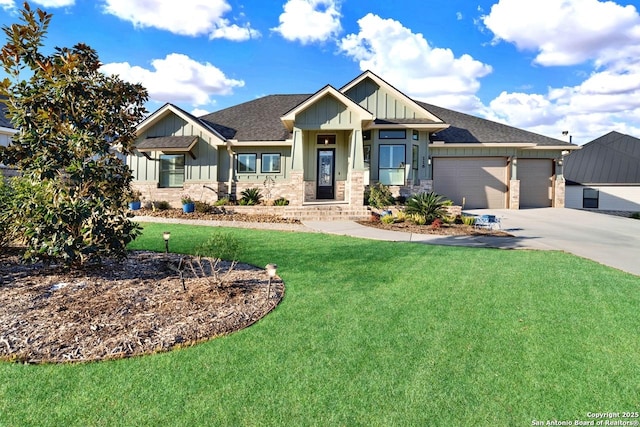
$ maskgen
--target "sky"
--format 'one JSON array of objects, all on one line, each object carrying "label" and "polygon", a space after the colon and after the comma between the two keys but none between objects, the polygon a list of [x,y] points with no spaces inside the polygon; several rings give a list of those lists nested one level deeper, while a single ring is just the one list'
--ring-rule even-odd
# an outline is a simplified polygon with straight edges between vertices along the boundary
[{"label": "sky", "polygon": [[[640,138],[640,0],[629,1],[565,0],[93,0],[31,0],[30,5],[53,14],[43,52],[50,55],[55,47],[70,47],[82,41],[97,51],[106,74],[117,74],[124,80],[142,84],[148,89],[150,113],[168,102],[198,116],[271,94],[314,93],[329,83],[338,89],[368,69],[414,99],[507,124],[558,139],[571,140],[579,146],[614,130]],[[18,22],[22,1],[0,0],[0,26]]]}]

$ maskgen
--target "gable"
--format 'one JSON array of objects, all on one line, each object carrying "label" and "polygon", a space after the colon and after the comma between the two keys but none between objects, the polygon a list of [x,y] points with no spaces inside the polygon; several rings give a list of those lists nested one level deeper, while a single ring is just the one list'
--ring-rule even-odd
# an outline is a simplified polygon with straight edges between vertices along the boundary
[{"label": "gable", "polygon": [[441,119],[430,112],[410,98],[371,72],[367,71],[351,82],[344,86],[341,90],[345,95],[373,114],[376,119],[385,119],[394,121],[403,120],[419,120],[423,121],[427,120],[433,123],[442,123]]},{"label": "gable", "polygon": [[359,117],[354,117],[355,113],[343,103],[331,95],[326,93],[326,95],[296,114],[296,127],[303,129],[308,128],[317,129],[330,128],[335,129],[346,128],[344,129],[352,128],[355,123],[359,122]]}]

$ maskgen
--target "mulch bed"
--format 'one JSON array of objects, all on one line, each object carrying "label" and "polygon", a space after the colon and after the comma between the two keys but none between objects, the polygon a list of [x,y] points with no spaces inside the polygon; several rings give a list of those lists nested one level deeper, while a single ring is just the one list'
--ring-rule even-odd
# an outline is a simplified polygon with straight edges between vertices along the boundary
[{"label": "mulch bed", "polygon": [[223,207],[215,207],[213,212],[206,213],[198,212],[184,213],[182,209],[173,209],[160,210],[142,209],[130,212],[135,215],[155,217],[203,220],[232,221],[241,222],[266,223],[295,224],[301,223],[298,219],[290,218],[284,218],[276,215],[262,214],[247,214],[234,212],[233,206]]},{"label": "mulch bed", "polygon": [[184,286],[176,270],[182,255],[135,251],[123,262],[107,261],[80,271],[68,272],[39,264],[25,265],[19,263],[19,249],[0,254],[0,299],[4,308],[0,311],[0,359],[31,363],[53,363],[91,361],[121,358],[166,351],[204,341],[248,327],[275,308],[284,296],[284,284],[278,277],[274,278],[268,295],[268,278],[264,269],[239,263],[229,272],[230,263],[222,262],[216,266],[223,282],[219,284],[205,261],[204,270],[184,268]]},{"label": "mulch bed", "polygon": [[494,229],[476,228],[472,226],[461,224],[443,224],[437,228],[430,225],[417,225],[408,221],[387,224],[380,221],[357,221],[363,225],[393,231],[420,234],[449,235],[458,236],[468,235],[473,236],[485,236],[512,237],[512,235],[502,230]]}]

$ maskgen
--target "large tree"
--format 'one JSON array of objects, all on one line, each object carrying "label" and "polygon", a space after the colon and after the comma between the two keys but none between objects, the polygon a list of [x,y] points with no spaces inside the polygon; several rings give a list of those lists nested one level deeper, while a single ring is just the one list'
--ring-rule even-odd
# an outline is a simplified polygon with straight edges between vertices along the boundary
[{"label": "large tree", "polygon": [[126,200],[133,175],[121,156],[132,152],[135,136],[135,126],[144,117],[148,91],[140,85],[125,82],[116,76],[108,76],[100,72],[101,63],[95,50],[81,43],[69,48],[56,48],[48,57],[41,52],[52,15],[39,9],[35,11],[25,1],[19,23],[2,27],[7,40],[1,51],[2,66],[9,76],[0,83],[0,95],[4,95],[12,122],[18,131],[8,148],[0,150],[0,162],[16,167],[21,171],[22,180],[15,190],[14,211],[16,225],[29,246],[24,257],[31,260],[60,261],[68,265],[76,265],[106,257],[125,257],[127,244],[139,234],[139,227],[130,221]]}]

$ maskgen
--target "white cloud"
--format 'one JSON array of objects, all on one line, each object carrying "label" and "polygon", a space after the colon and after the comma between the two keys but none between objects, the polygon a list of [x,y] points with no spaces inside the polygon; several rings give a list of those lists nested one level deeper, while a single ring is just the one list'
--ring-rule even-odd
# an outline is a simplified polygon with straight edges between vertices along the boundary
[{"label": "white cloud", "polygon": [[501,0],[491,8],[490,14],[482,18],[486,27],[494,33],[494,42],[504,41],[515,44],[519,49],[537,51],[535,62],[543,66],[566,66],[590,62],[594,68],[581,84],[570,87],[548,88],[547,93],[540,94],[504,92],[490,103],[488,117],[550,136],[559,137],[562,130],[569,130],[575,137],[574,142],[584,143],[613,130],[640,136],[640,60],[640,16],[633,6],[624,7],[610,1],[604,2],[593,0]]},{"label": "white cloud", "polygon": [[151,62],[153,70],[146,69],[138,66],[132,66],[128,63],[112,63],[103,65],[101,69],[105,74],[118,74],[123,80],[135,83],[140,83],[148,89],[150,98],[156,101],[177,103],[182,102],[187,102],[195,106],[205,105],[212,102],[211,95],[230,95],[235,87],[244,87],[244,81],[227,78],[221,70],[209,63],[199,63],[182,54],[173,53],[168,55],[163,59],[156,59]]},{"label": "white cloud", "polygon": [[514,126],[521,127],[550,136],[559,137],[561,130],[568,130],[577,138],[573,141],[584,143],[613,130],[636,135],[640,135],[640,65],[632,65],[620,73],[613,69],[595,72],[579,85],[571,87],[549,88],[545,94],[508,93],[504,92],[490,103],[491,114],[490,118],[506,122]]},{"label": "white cloud", "polygon": [[185,0],[175,1],[153,0],[105,0],[105,11],[127,21],[131,22],[138,28],[152,27],[169,31],[178,35],[197,36],[208,34],[210,38],[224,38],[235,41],[241,41],[261,36],[259,31],[252,29],[249,24],[243,27],[230,23],[228,19],[222,18],[225,14],[231,11],[231,7],[226,0]]},{"label": "white cloud", "polygon": [[56,8],[72,6],[75,4],[75,0],[31,0],[31,3],[39,5],[43,7],[50,8]]},{"label": "white cloud", "polygon": [[640,43],[640,18],[635,7],[630,5],[623,7],[611,1],[603,2],[595,0],[499,0],[491,9],[490,13],[482,18],[484,25],[494,33],[494,42],[504,41],[515,44],[519,49],[537,51],[536,62],[542,65],[574,65],[589,60],[613,59],[628,56],[635,56],[640,52],[636,46]]},{"label": "white cloud", "polygon": [[[75,4],[75,0],[31,0],[31,4],[41,7],[52,8],[56,8],[72,6]],[[21,7],[23,2],[19,1],[17,5],[15,0],[0,0],[0,7],[6,10],[13,9],[19,6]]]},{"label": "white cloud", "polygon": [[371,70],[408,95],[416,99],[451,108],[462,108],[467,111],[479,108],[479,101],[475,94],[480,86],[479,79],[492,72],[492,68],[466,54],[456,58],[450,49],[431,47],[422,34],[414,33],[399,22],[391,19],[383,19],[371,13],[357,21],[361,29],[358,34],[349,34],[340,41],[339,48],[347,55],[358,61],[361,70]]},{"label": "white cloud", "polygon": [[284,11],[279,18],[280,26],[271,29],[279,33],[284,38],[290,41],[299,41],[303,44],[307,44],[317,42],[323,42],[335,38],[341,30],[340,18],[341,16],[338,3],[334,0],[288,0],[284,7]]}]

